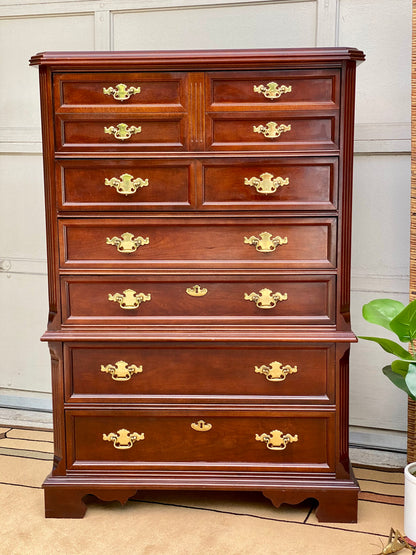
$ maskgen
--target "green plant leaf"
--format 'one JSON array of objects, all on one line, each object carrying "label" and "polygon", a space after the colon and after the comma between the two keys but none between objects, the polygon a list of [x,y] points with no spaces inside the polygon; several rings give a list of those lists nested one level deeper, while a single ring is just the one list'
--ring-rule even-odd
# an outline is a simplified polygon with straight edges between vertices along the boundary
[{"label": "green plant leaf", "polygon": [[408,372],[408,368],[411,363],[410,361],[398,360],[396,360],[391,363],[391,367],[394,373],[404,376],[405,378]]},{"label": "green plant leaf", "polygon": [[404,347],[397,343],[391,340],[383,338],[363,336],[359,336],[360,339],[371,341],[378,343],[383,349],[385,351],[398,357],[402,359],[412,361],[416,361],[412,356]]},{"label": "green plant leaf", "polygon": [[401,341],[406,342],[412,341],[416,336],[416,300],[410,303],[390,321],[390,329],[398,336]]},{"label": "green plant leaf", "polygon": [[385,376],[397,387],[405,392],[409,396],[414,399],[415,398],[409,389],[406,383],[405,377],[393,371],[391,365],[385,366],[382,370]]},{"label": "green plant leaf", "polygon": [[404,306],[401,302],[390,299],[375,299],[364,305],[362,311],[363,316],[368,322],[376,324],[390,330],[390,323],[399,313],[403,311]]},{"label": "green plant leaf", "polygon": [[405,381],[408,388],[410,392],[410,397],[414,400],[416,400],[416,365],[414,364],[409,364],[408,367],[408,371],[405,377]]}]

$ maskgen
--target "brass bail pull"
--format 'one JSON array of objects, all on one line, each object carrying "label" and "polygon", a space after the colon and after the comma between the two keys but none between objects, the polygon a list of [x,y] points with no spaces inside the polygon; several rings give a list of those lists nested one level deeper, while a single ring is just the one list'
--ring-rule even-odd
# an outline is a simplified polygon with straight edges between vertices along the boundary
[{"label": "brass bail pull", "polygon": [[128,99],[132,96],[141,92],[141,88],[132,86],[128,87],[124,83],[119,83],[113,87],[111,86],[107,88],[103,87],[103,94],[112,96],[116,100],[123,101]]},{"label": "brass bail pull", "polygon": [[258,441],[263,442],[267,444],[267,448],[273,450],[284,450],[289,443],[293,443],[298,441],[298,435],[292,435],[286,432],[286,434],[279,430],[274,430],[267,434],[266,433],[260,434],[256,434],[255,438],[257,442]]},{"label": "brass bail pull", "polygon": [[270,309],[275,307],[278,302],[286,301],[288,298],[287,293],[283,293],[278,292],[274,293],[269,288],[264,288],[259,291],[259,293],[253,292],[249,294],[247,293],[244,294],[244,299],[250,301],[255,302],[256,306],[261,309]]},{"label": "brass bail pull", "polygon": [[283,85],[279,85],[275,82],[271,82],[266,85],[260,84],[262,85],[254,85],[253,89],[255,93],[263,94],[267,98],[272,100],[279,99],[282,94],[286,94],[292,92],[292,86]]}]

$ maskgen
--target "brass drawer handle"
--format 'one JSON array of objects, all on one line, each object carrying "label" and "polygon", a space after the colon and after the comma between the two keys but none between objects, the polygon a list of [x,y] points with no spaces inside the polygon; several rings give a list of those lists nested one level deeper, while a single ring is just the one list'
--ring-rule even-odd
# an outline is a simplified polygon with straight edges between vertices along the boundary
[{"label": "brass drawer handle", "polygon": [[207,294],[208,290],[205,288],[201,288],[200,285],[195,285],[191,288],[187,288],[186,291],[186,293],[191,296],[198,297],[204,296]]},{"label": "brass drawer handle", "polygon": [[275,382],[285,381],[287,375],[297,373],[297,366],[283,365],[280,362],[272,361],[269,366],[263,365],[259,367],[255,365],[255,373],[264,374],[267,380]]},{"label": "brass drawer handle", "polygon": [[268,232],[263,232],[259,234],[260,238],[256,237],[257,236],[244,237],[244,244],[248,244],[254,246],[258,252],[266,253],[275,251],[276,247],[280,245],[288,244],[288,238],[286,237],[283,238],[279,236],[272,237],[272,234]]},{"label": "brass drawer handle", "polygon": [[108,127],[104,127],[104,133],[114,135],[115,138],[121,140],[125,140],[129,138],[133,135],[141,132],[141,127],[132,126],[128,127],[128,125],[124,123],[119,123],[116,127],[112,126]]},{"label": "brass drawer handle", "polygon": [[121,238],[116,236],[112,238],[107,237],[106,244],[116,246],[118,251],[122,253],[132,253],[136,251],[140,246],[149,244],[149,237],[144,238],[140,236],[134,238],[134,235],[128,232],[126,232],[121,235]]},{"label": "brass drawer handle", "polygon": [[103,434],[103,441],[111,441],[116,449],[130,449],[136,441],[144,440],[145,438],[144,433],[130,432],[125,429],[121,429],[116,432],[117,433],[111,432],[108,434]]},{"label": "brass drawer handle", "polygon": [[138,308],[142,302],[151,301],[151,294],[146,294],[141,292],[137,293],[131,289],[123,290],[123,294],[119,293],[112,294],[108,294],[108,300],[113,301],[119,303],[120,307],[127,310],[134,309]]},{"label": "brass drawer handle", "polygon": [[287,93],[292,92],[292,86],[280,85],[280,86],[275,82],[271,82],[266,85],[254,85],[253,90],[258,93],[263,94],[267,98],[274,100],[280,98],[281,95]]},{"label": "brass drawer handle", "polygon": [[285,178],[279,177],[274,178],[273,174],[266,172],[260,175],[260,177],[245,178],[244,184],[246,185],[255,187],[258,193],[265,194],[270,194],[275,192],[278,188],[289,184],[289,178]]},{"label": "brass drawer handle", "polygon": [[273,293],[269,288],[265,288],[261,290],[260,289],[259,293],[253,292],[249,294],[247,293],[244,294],[244,299],[255,302],[257,307],[261,309],[270,309],[275,307],[278,302],[287,300],[287,293],[283,294],[279,292]]},{"label": "brass drawer handle", "polygon": [[278,125],[278,123],[272,121],[267,123],[266,125],[253,126],[253,131],[257,133],[263,134],[267,138],[279,138],[282,133],[287,132],[291,130],[291,124],[287,125],[283,124]]},{"label": "brass drawer handle", "polygon": [[266,443],[268,449],[275,450],[284,450],[288,443],[298,442],[298,435],[285,434],[278,430],[273,430],[268,434],[264,433],[260,435],[257,433],[255,437],[256,441],[260,441]]},{"label": "brass drawer handle", "polygon": [[121,360],[115,363],[115,365],[110,364],[106,365],[101,365],[101,372],[111,374],[112,379],[116,381],[126,381],[130,380],[133,375],[139,373],[143,372],[143,367],[132,364],[130,365],[126,362]]},{"label": "brass drawer handle", "polygon": [[121,83],[115,86],[115,88],[111,87],[111,86],[107,88],[103,87],[103,93],[106,95],[111,95],[116,100],[125,101],[123,100],[129,99],[132,95],[141,93],[141,88],[132,86],[128,88],[125,84]]},{"label": "brass drawer handle", "polygon": [[149,185],[149,179],[142,180],[144,179],[138,178],[134,179],[132,175],[125,173],[120,176],[120,179],[113,177],[109,179],[105,177],[105,185],[107,186],[114,187],[118,193],[122,194],[127,196],[136,192],[138,188],[141,188]]},{"label": "brass drawer handle", "polygon": [[206,423],[202,420],[197,421],[199,422],[193,423],[191,424],[191,428],[196,431],[203,432],[211,430],[212,426],[210,423]]}]

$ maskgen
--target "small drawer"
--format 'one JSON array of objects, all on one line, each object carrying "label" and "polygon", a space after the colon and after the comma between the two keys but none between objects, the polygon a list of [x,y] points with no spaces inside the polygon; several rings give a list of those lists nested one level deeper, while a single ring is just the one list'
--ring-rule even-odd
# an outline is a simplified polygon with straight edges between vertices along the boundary
[{"label": "small drawer", "polygon": [[72,111],[99,111],[108,110],[143,111],[183,111],[187,109],[187,73],[109,73],[56,73],[53,80],[54,102],[57,112]]},{"label": "small drawer", "polygon": [[59,219],[60,253],[61,268],[131,268],[202,267],[279,268],[283,269],[296,268],[336,268],[336,218],[227,218],[156,218],[145,218],[101,219]]},{"label": "small drawer", "polygon": [[334,150],[339,148],[339,117],[338,112],[302,112],[249,112],[245,113],[239,112],[215,112],[207,115],[206,143],[208,150],[260,150],[264,151],[305,150],[317,150],[321,149]]},{"label": "small drawer", "polygon": [[188,410],[161,409],[108,411],[104,410],[66,410],[66,428],[68,440],[67,464],[69,469],[137,468],[180,468],[197,469],[211,465],[217,468],[243,468],[251,464],[250,471],[276,470],[322,472],[334,471],[335,412],[313,411],[288,411],[200,409],[196,407]]},{"label": "small drawer", "polygon": [[334,403],[334,389],[335,345],[326,343],[257,343],[252,341],[238,342],[165,342],[152,342],[117,343],[113,342],[64,344],[65,370],[65,397],[68,402],[89,402],[146,403],[169,399],[169,403],[198,402],[204,397],[204,403],[263,403],[267,400],[274,403],[295,404],[325,404]]},{"label": "small drawer", "polygon": [[254,159],[240,158],[227,160],[221,159],[205,160],[203,170],[204,181],[202,206],[208,209],[239,210],[335,210],[338,205],[338,158],[310,157],[280,158],[262,158]]},{"label": "small drawer", "polygon": [[207,74],[207,110],[226,110],[230,108],[246,110],[265,109],[289,109],[338,108],[340,100],[340,70],[330,70],[316,70],[312,73],[304,70],[279,70],[256,72],[219,72]]},{"label": "small drawer", "polygon": [[171,325],[191,324],[204,325],[215,324],[282,325],[333,325],[335,320],[335,276],[281,276],[269,275],[264,272],[260,275],[223,275],[218,271],[216,276],[167,275],[119,276],[63,276],[62,283],[63,325]]},{"label": "small drawer", "polygon": [[109,160],[90,159],[86,160],[57,160],[56,165],[57,205],[59,210],[66,211],[77,210],[101,211],[106,210],[129,211],[160,211],[185,210],[195,207],[196,174],[195,163],[189,160],[127,160]]},{"label": "small drawer", "polygon": [[169,150],[178,151],[185,150],[187,145],[187,116],[180,114],[138,114],[134,116],[121,113],[115,114],[71,114],[56,115],[55,121],[56,137],[56,150],[60,152],[88,150],[93,152],[102,151],[164,151]]}]

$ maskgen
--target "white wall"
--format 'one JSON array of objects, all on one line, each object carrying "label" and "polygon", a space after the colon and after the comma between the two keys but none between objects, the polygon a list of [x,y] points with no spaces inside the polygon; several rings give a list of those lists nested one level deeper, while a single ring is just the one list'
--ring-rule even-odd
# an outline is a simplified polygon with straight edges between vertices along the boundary
[{"label": "white wall", "polygon": [[[49,357],[46,346],[37,340],[46,327],[47,305],[45,238],[37,70],[28,67],[28,60],[34,53],[47,50],[245,48],[255,47],[350,46],[364,50],[368,58],[357,71],[357,111],[353,231],[352,302],[353,327],[357,334],[375,333],[360,317],[361,305],[372,298],[389,296],[406,301],[408,294],[410,167],[410,100],[411,0],[289,0],[285,1],[233,0],[135,0],[69,1],[0,0],[0,106],[0,182],[2,203],[0,207],[0,314],[2,329],[0,351],[0,404],[43,409],[50,405]],[[405,448],[407,404],[405,396],[392,388],[379,369],[389,361],[374,345],[361,342],[353,347],[351,366],[351,418],[353,442]]]}]

